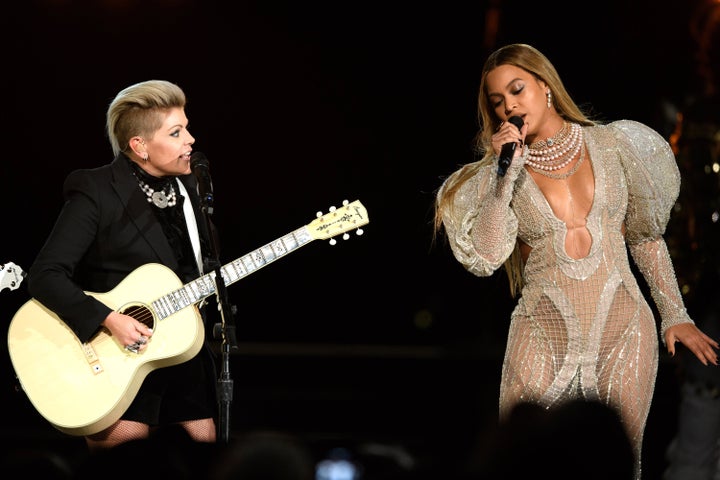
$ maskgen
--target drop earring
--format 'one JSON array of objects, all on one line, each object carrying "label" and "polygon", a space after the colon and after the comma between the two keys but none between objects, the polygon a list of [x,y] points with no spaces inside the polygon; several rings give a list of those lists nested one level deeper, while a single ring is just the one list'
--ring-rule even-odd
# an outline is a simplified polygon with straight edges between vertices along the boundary
[{"label": "drop earring", "polygon": [[547,103],[547,108],[550,109],[552,105],[552,94],[550,90],[549,89],[546,91]]}]

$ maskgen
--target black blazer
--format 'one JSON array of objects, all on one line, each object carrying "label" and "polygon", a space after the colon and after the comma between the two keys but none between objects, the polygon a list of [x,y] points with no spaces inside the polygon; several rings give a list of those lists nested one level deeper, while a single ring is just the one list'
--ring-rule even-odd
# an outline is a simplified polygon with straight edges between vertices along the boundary
[{"label": "black blazer", "polygon": [[[136,268],[148,263],[160,263],[178,273],[179,267],[175,256],[144,192],[140,189],[125,155],[120,153],[111,163],[97,168],[76,170],[68,175],[63,188],[65,203],[48,238],[29,270],[26,281],[29,294],[64,320],[82,342],[89,341],[112,309],[84,292],[104,293],[111,290]],[[192,174],[178,177],[186,188],[193,207],[202,244],[209,242],[206,221],[200,207],[196,179]],[[203,258],[209,252],[203,251]],[[185,283],[190,280],[180,279]]]}]

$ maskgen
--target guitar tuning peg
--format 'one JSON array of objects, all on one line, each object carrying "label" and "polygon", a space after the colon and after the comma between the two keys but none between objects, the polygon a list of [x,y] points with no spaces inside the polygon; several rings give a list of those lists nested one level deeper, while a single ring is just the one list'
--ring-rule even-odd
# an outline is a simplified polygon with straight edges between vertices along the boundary
[{"label": "guitar tuning peg", "polygon": [[358,228],[356,231],[356,235],[360,236],[360,234],[361,236],[364,232],[362,228]]},{"label": "guitar tuning peg", "polygon": [[348,233],[344,233],[346,234],[343,234],[343,240],[348,240],[350,237]]},{"label": "guitar tuning peg", "polygon": [[[333,206],[330,206],[328,212],[333,212],[337,210],[337,207]],[[319,218],[324,215],[323,214],[322,211],[318,211],[317,213],[316,211],[316,217]],[[349,205],[350,202],[346,199],[347,200],[343,200],[342,205],[345,206]]]},{"label": "guitar tuning peg", "polygon": [[329,244],[332,245],[336,245],[337,241],[335,238],[331,238],[333,239],[330,239]]}]

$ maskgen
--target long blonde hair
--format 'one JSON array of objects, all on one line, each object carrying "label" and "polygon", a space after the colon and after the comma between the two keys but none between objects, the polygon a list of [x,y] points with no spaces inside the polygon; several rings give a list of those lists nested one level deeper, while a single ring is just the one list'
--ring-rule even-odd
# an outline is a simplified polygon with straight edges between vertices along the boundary
[{"label": "long blonde hair", "polygon": [[[548,58],[535,48],[526,44],[510,44],[500,48],[489,55],[482,70],[478,96],[478,119],[479,129],[474,139],[475,152],[481,159],[465,165],[447,178],[436,196],[434,220],[434,236],[443,231],[443,210],[453,208],[455,195],[464,183],[475,175],[482,166],[493,161],[493,152],[490,138],[499,127],[502,120],[498,118],[490,103],[486,83],[488,74],[500,65],[513,65],[526,71],[538,80],[544,82],[552,92],[552,102],[559,115],[566,120],[586,126],[597,124],[578,107],[569,94],[555,68]],[[511,296],[516,296],[522,287],[522,261],[517,242],[514,251],[504,265],[510,285]]]}]

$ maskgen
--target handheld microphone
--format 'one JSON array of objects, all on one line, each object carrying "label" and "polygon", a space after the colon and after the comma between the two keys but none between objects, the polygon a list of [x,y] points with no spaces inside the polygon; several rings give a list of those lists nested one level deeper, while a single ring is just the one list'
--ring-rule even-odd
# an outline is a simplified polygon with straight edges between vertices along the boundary
[{"label": "handheld microphone", "polygon": [[202,205],[206,208],[209,213],[212,213],[212,207],[214,198],[212,182],[209,170],[209,163],[205,155],[199,151],[192,153],[190,162],[191,168],[198,182],[198,192]]},{"label": "handheld microphone", "polygon": [[[511,142],[503,144],[498,160],[498,168],[497,172],[499,176],[504,177],[512,161],[514,153],[518,144],[517,142]],[[521,117],[517,116],[512,116],[507,120],[519,129],[521,129],[524,123]]]}]

